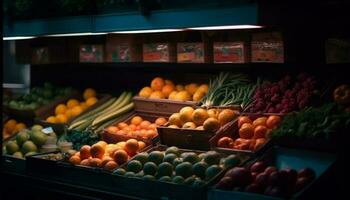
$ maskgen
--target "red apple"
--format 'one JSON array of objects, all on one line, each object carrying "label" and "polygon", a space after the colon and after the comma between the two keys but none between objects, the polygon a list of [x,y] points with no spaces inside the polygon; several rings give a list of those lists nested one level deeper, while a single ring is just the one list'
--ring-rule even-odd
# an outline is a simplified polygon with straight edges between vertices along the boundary
[{"label": "red apple", "polygon": [[250,171],[252,172],[256,172],[259,173],[264,171],[265,169],[265,164],[263,162],[259,161],[257,162],[256,162],[250,167]]}]

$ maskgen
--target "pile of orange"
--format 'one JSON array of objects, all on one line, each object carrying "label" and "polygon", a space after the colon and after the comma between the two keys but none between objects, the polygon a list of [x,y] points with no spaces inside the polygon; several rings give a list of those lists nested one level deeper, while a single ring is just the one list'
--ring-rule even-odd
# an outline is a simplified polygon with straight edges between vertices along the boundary
[{"label": "pile of orange", "polygon": [[96,93],[94,89],[89,88],[85,89],[85,90],[83,94],[84,101],[80,101],[76,99],[69,99],[66,104],[60,104],[56,106],[55,111],[55,116],[49,116],[46,120],[47,122],[54,123],[67,123],[70,118],[77,116],[83,112],[86,109],[91,106],[95,104],[98,100],[96,97]]},{"label": "pile of orange", "polygon": [[158,135],[156,127],[164,125],[167,121],[165,118],[161,117],[157,118],[152,124],[150,121],[146,120],[139,116],[135,116],[130,120],[129,124],[125,122],[121,122],[115,125],[107,127],[106,131],[111,134],[123,135],[128,137],[141,139],[145,140],[149,140],[157,136]]},{"label": "pile of orange", "polygon": [[169,126],[167,127],[174,128],[181,128],[192,129],[212,131],[217,131],[221,127],[237,118],[239,116],[239,112],[235,110],[229,109],[221,109],[213,108],[209,109],[201,108],[193,108],[189,106],[184,107],[177,113],[172,114],[169,118]]},{"label": "pile of orange", "polygon": [[23,129],[26,128],[26,125],[23,123],[15,121],[17,120],[11,119],[4,124],[2,132],[3,136],[3,139],[8,139],[6,138],[10,137],[18,132]]},{"label": "pile of orange", "polygon": [[[280,116],[272,115],[268,116],[257,117],[254,121],[248,116],[241,116],[238,118],[238,122],[239,134],[240,138],[237,138],[234,142],[231,138],[231,143],[230,147],[234,149],[246,150],[250,150],[255,151],[262,147],[266,142],[269,137],[269,133],[280,124],[281,120]],[[218,143],[218,145],[223,143],[224,140],[229,140],[226,138],[221,138]],[[226,141],[226,144],[230,143]]]},{"label": "pile of orange", "polygon": [[179,84],[175,85],[171,80],[164,80],[164,79],[160,77],[155,77],[151,82],[150,88],[149,86],[145,87],[140,90],[139,95],[141,97],[155,99],[168,99],[180,101],[194,101],[198,102],[200,100],[205,96],[208,91],[208,85],[206,84],[202,84],[192,83],[185,85]]},{"label": "pile of orange", "polygon": [[116,144],[108,144],[104,141],[100,141],[91,146],[87,145],[82,146],[79,152],[77,152],[69,158],[69,162],[75,165],[80,165],[94,167],[98,167],[103,168],[110,171],[115,169],[129,160],[133,156],[143,149],[146,145],[144,142],[135,140],[136,139],[131,139],[124,142],[120,142]]}]

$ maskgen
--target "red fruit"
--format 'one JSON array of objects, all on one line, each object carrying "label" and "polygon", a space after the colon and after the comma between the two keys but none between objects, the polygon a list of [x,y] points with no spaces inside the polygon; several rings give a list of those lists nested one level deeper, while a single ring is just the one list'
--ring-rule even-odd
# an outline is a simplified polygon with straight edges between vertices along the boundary
[{"label": "red fruit", "polygon": [[247,169],[240,167],[236,167],[228,171],[225,175],[231,177],[233,181],[233,186],[235,187],[239,186],[243,187],[251,183],[252,182],[252,178],[251,174]]},{"label": "red fruit", "polygon": [[307,185],[311,182],[311,179],[304,177],[300,177],[299,179],[298,177],[295,187],[296,192],[300,191],[301,190]]},{"label": "red fruit", "polygon": [[254,183],[251,184],[247,186],[246,186],[244,191],[246,192],[257,193],[261,193],[262,191],[261,187],[258,185]]},{"label": "red fruit", "polygon": [[251,173],[252,177],[252,181],[254,182],[255,181],[258,174],[259,173],[253,172]]},{"label": "red fruit", "polygon": [[298,171],[298,178],[305,177],[305,178],[314,179],[316,175],[314,171],[315,170],[313,170],[309,168],[304,168]]},{"label": "red fruit", "polygon": [[261,186],[262,187],[266,187],[268,185],[269,175],[263,172],[264,173],[261,173],[256,176],[255,183]]},{"label": "red fruit", "polygon": [[259,173],[264,171],[265,169],[265,164],[263,162],[257,161],[259,162],[255,162],[250,168],[251,173],[252,172],[256,172]]},{"label": "red fruit", "polygon": [[216,188],[226,190],[231,190],[233,187],[233,181],[231,177],[226,176],[224,177],[216,184]]},{"label": "red fruit", "polygon": [[233,139],[232,139],[228,137],[223,137],[221,138],[220,138],[217,144],[218,147],[225,148],[230,148],[232,147],[234,142]]},{"label": "red fruit", "polygon": [[264,171],[264,172],[269,175],[273,172],[276,172],[277,170],[275,167],[271,166],[267,167]]},{"label": "red fruit", "polygon": [[280,181],[279,180],[279,174],[276,170],[275,172],[272,172],[269,176],[269,181],[268,179],[269,185],[275,186],[278,185]]}]

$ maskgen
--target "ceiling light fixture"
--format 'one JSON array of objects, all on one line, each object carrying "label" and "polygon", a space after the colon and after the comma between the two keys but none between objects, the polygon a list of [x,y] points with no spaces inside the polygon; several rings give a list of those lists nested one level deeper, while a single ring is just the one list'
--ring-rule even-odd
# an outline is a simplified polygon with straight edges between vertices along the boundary
[{"label": "ceiling light fixture", "polygon": [[186,28],[189,30],[222,30],[239,29],[250,29],[263,28],[263,26],[253,25],[226,25],[222,26],[214,26],[200,27],[196,27]]},{"label": "ceiling light fixture", "polygon": [[36,37],[34,36],[15,36],[13,37],[3,37],[3,40],[17,40],[32,39]]},{"label": "ceiling light fixture", "polygon": [[154,33],[169,32],[173,32],[182,31],[185,29],[151,29],[149,30],[138,30],[124,31],[110,32],[112,33],[125,34],[129,34],[146,33]]}]

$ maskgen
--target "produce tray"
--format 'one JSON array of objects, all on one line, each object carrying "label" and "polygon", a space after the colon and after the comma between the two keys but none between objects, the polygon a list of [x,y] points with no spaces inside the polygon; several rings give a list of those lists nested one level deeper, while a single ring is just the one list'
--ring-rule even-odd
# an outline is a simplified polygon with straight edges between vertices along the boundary
[{"label": "produce tray", "polygon": [[161,114],[170,114],[178,112],[180,109],[186,106],[195,106],[197,102],[189,101],[177,101],[166,99],[152,99],[136,96],[132,98],[135,105],[135,110],[142,112],[150,113],[155,112]]},{"label": "produce tray", "polygon": [[[133,138],[144,142],[147,144],[157,143],[159,141],[159,137],[158,136],[154,138],[151,140],[143,139],[145,138],[131,137],[123,135],[112,134],[108,132],[105,130],[104,130],[99,133],[102,137],[102,139],[108,143],[116,143],[122,141],[126,141]],[[121,122],[125,122],[129,124],[132,118],[137,115],[141,117],[146,120],[147,120],[151,122],[155,121],[158,117],[163,117],[168,118],[169,116],[169,114],[168,114],[148,113],[136,111],[133,111],[133,112],[127,115],[121,119],[116,121],[110,125],[115,125]]]},{"label": "produce tray", "polygon": [[18,158],[11,155],[2,155],[1,158],[1,167],[5,168],[7,170],[18,172],[25,172],[26,166],[26,164],[25,159]]},{"label": "produce tray", "polygon": [[42,174],[40,173],[50,174],[55,173],[58,161],[50,160],[42,158],[44,156],[48,154],[55,153],[62,153],[59,151],[51,151],[53,152],[49,152],[37,154],[29,156],[26,157],[26,168],[28,171],[29,172],[38,173]]},{"label": "produce tray", "polygon": [[[303,168],[308,167],[314,170],[316,174],[316,178],[309,184],[299,192],[294,194],[291,198],[294,199],[300,199],[304,197],[309,191],[314,190],[313,186],[322,178],[328,176],[327,172],[335,162],[336,156],[332,154],[329,154],[311,151],[300,150],[281,147],[277,146],[271,148],[263,155],[247,163],[246,163],[245,167],[248,168],[256,161],[265,161],[268,165],[270,164],[274,165],[277,169],[291,168],[297,170],[297,171]],[[212,186],[208,192],[208,199],[212,200],[241,199],[278,199],[282,199],[280,198],[274,197],[261,194],[251,193],[246,192],[228,191],[216,189]]]},{"label": "produce tray", "polygon": [[[210,180],[204,185],[200,187],[194,187],[187,185],[183,185],[167,182],[163,182],[155,180],[145,180],[140,178],[132,177],[125,177],[121,175],[113,174],[113,181],[114,187],[119,189],[127,194],[138,194],[141,198],[158,199],[207,199],[207,187],[225,172],[223,169],[220,173]],[[149,153],[158,150],[163,151],[168,147],[163,145],[159,145],[152,148],[147,151]],[[206,151],[200,151],[185,149],[178,149],[182,152],[190,152],[203,153]],[[124,169],[129,161],[120,167]]]},{"label": "produce tray", "polygon": [[71,98],[78,96],[78,92],[77,91],[73,91],[70,95],[68,95],[65,97],[61,97],[54,100],[49,103],[38,108],[34,110],[22,110],[10,108],[9,106],[3,105],[3,112],[16,119],[21,119],[24,121],[34,121],[35,118],[40,116],[44,115],[49,112],[53,109],[59,104],[66,101]]},{"label": "produce tray", "polygon": [[[90,111],[95,109],[107,101],[111,98],[111,95],[107,94],[98,94],[97,96],[98,100],[96,103],[85,110],[80,114],[77,116],[71,118],[66,124],[64,123],[51,123],[46,121],[46,118],[52,115],[55,115],[55,107],[50,108],[52,109],[47,110],[47,112],[35,118],[35,122],[45,127],[52,127],[55,133],[59,134],[60,135],[65,133],[66,131],[67,126],[71,124],[70,123],[78,117]],[[82,98],[80,95],[77,99],[82,100]],[[67,101],[62,101],[64,102],[60,102],[60,103],[64,103]]]},{"label": "produce tray", "polygon": [[[217,134],[210,139],[210,142],[212,149],[224,151],[228,153],[233,152],[239,152],[252,155],[253,156],[257,156],[262,154],[269,148],[273,145],[273,142],[269,139],[267,139],[265,144],[260,148],[256,151],[249,150],[231,149],[227,148],[217,147],[217,143],[221,137],[229,137],[235,140],[235,139],[239,138],[238,120],[235,120],[234,124],[233,122],[233,127],[234,127],[232,132],[222,132]],[[284,114],[268,113],[261,113],[263,114],[257,113],[243,113],[239,116],[248,116],[253,120],[254,120],[259,117],[266,116],[276,115],[282,117],[284,116]]]},{"label": "produce tray", "polygon": [[[176,146],[180,148],[188,149],[203,150],[210,150],[212,146],[210,139],[216,135],[224,135],[233,132],[235,128],[234,124],[235,120],[228,123],[221,127],[215,132],[211,131],[191,129],[175,128],[170,128],[166,126],[170,125],[168,123],[163,126],[157,127],[158,132],[160,139],[160,143],[164,145],[171,146]],[[235,110],[235,107],[231,106],[227,107],[215,107],[218,108],[227,108]],[[179,110],[175,111],[178,112]]]}]

